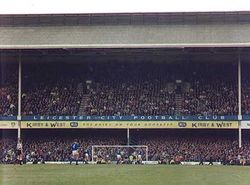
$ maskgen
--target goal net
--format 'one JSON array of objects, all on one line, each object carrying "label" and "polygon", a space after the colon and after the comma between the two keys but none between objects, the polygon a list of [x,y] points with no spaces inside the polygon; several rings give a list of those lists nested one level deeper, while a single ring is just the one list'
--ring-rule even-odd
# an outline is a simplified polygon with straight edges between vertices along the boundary
[{"label": "goal net", "polygon": [[111,163],[115,161],[117,161],[119,156],[121,157],[121,163],[128,164],[135,163],[139,160],[144,161],[148,161],[148,146],[144,145],[93,145],[92,148],[92,162],[103,163]]}]

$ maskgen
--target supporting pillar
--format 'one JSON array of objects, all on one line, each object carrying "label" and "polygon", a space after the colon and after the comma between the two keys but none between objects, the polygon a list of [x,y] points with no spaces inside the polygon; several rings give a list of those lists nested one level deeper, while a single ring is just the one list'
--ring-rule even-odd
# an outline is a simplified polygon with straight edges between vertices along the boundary
[{"label": "supporting pillar", "polygon": [[130,145],[130,131],[128,127],[127,130],[127,145]]},{"label": "supporting pillar", "polygon": [[242,139],[241,124],[242,117],[241,106],[242,106],[241,103],[241,58],[240,53],[239,51],[238,58],[238,118],[239,134],[239,147],[242,147]]},{"label": "supporting pillar", "polygon": [[18,59],[19,65],[18,83],[18,114],[17,118],[18,122],[18,140],[21,139],[21,74],[22,70],[21,61],[21,53],[19,50],[19,55]]}]

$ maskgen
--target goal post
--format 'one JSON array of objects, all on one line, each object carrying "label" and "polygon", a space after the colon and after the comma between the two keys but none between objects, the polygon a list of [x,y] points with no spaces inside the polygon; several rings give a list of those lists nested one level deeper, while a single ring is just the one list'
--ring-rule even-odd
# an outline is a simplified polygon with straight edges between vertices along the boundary
[{"label": "goal post", "polygon": [[[145,161],[148,161],[148,146],[144,145],[93,145],[92,148],[92,162],[94,162],[96,157],[99,155],[107,155],[111,156],[111,161],[115,161],[114,157],[119,150],[123,156],[127,155],[127,157],[128,157],[134,153],[140,153]],[[112,157],[113,155],[113,159]]]}]

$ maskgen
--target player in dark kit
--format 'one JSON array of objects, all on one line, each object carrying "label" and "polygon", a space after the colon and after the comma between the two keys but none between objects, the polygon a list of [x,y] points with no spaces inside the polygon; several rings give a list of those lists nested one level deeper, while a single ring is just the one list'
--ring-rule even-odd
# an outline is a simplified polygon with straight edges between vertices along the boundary
[{"label": "player in dark kit", "polygon": [[76,139],[72,145],[71,144],[72,156],[70,160],[70,164],[72,164],[72,160],[75,160],[76,161],[76,165],[78,165],[79,154],[79,150],[78,152],[80,145],[79,147],[79,143],[77,141]]},{"label": "player in dark kit", "polygon": [[209,161],[209,165],[213,165],[213,160],[212,156],[210,156]]},{"label": "player in dark kit", "polygon": [[202,153],[199,158],[200,163],[198,164],[200,165],[204,165],[204,156],[203,158]]}]

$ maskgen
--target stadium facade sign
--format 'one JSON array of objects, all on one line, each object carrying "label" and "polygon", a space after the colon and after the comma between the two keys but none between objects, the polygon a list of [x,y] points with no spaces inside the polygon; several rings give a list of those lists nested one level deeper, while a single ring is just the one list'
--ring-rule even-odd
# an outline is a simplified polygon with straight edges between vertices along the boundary
[{"label": "stadium facade sign", "polygon": [[17,116],[0,116],[0,121],[16,121],[17,120]]},{"label": "stadium facade sign", "polygon": [[179,120],[186,121],[225,121],[223,120],[232,121],[238,120],[238,116],[179,116],[164,115],[160,116],[23,116],[22,119],[24,121],[181,121]]},{"label": "stadium facade sign", "polygon": [[242,116],[243,120],[250,120],[250,115],[244,115]]},{"label": "stadium facade sign", "polygon": [[250,121],[242,121],[241,124],[241,128],[244,129],[250,129]]},{"label": "stadium facade sign", "polygon": [[156,128],[162,129],[166,128],[179,129],[237,129],[238,127],[238,121],[72,121],[22,121],[21,126],[21,128],[25,128],[29,129],[36,128],[64,129],[71,128],[101,128],[112,129],[133,128],[138,129],[136,128],[147,129],[158,129]]}]

